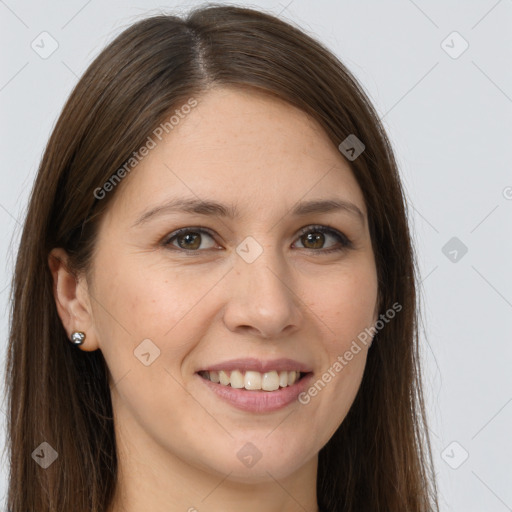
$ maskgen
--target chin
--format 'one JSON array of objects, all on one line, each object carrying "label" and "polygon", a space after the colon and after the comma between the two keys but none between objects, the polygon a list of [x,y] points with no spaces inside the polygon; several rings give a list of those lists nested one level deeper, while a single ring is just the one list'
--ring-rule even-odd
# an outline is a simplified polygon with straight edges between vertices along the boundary
[{"label": "chin", "polygon": [[[262,441],[253,443],[249,441],[235,443],[236,448],[227,448],[229,455],[225,452],[221,458],[219,453],[213,460],[201,460],[201,466],[209,472],[213,471],[223,476],[229,475],[229,480],[244,483],[254,484],[267,482],[276,479],[284,479],[292,475],[309,461],[316,453],[312,446],[309,451],[304,450],[304,444],[300,442],[301,450],[291,443],[283,443],[279,441],[279,446],[275,446],[267,439],[266,443]],[[283,447],[287,450],[282,452]],[[260,446],[261,450],[255,447]]]}]

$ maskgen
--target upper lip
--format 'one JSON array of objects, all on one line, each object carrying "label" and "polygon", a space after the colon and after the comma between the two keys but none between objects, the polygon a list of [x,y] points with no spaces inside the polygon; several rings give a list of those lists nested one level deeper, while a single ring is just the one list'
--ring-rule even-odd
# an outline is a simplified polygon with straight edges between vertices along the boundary
[{"label": "upper lip", "polygon": [[307,373],[312,371],[308,365],[292,359],[287,358],[283,358],[271,360],[262,360],[255,358],[241,358],[239,359],[234,359],[215,364],[202,368],[197,371],[219,371],[223,370],[230,371],[236,370],[245,371],[254,371],[264,373],[275,370],[276,371],[298,371],[303,373]]}]

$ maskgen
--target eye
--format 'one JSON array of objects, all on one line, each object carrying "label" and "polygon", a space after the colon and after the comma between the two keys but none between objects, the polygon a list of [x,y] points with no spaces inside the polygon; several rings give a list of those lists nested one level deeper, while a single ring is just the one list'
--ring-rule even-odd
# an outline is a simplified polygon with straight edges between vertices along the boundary
[{"label": "eye", "polygon": [[[343,234],[337,230],[326,226],[309,226],[301,231],[299,239],[304,246],[298,248],[312,249],[323,254],[338,251],[342,251],[352,247],[352,242]],[[332,238],[339,243],[324,250],[323,246],[327,236]]]},{"label": "eye", "polygon": [[[338,251],[342,251],[352,247],[352,243],[344,234],[333,228],[327,226],[315,225],[302,229],[299,235],[299,240],[302,245],[301,249],[309,249],[322,254]],[[199,249],[211,249],[215,247],[214,236],[210,231],[204,228],[196,228],[190,227],[180,229],[172,233],[163,241],[163,245],[167,247],[170,246],[188,253],[200,252]],[[327,248],[322,248],[329,238],[334,239],[334,246]],[[210,244],[205,247],[201,247],[204,236],[211,240]]]},{"label": "eye", "polygon": [[[183,228],[173,233],[164,242],[165,246],[171,245],[176,248],[191,251],[196,251],[200,248],[203,237],[205,235],[213,241],[213,236],[208,231],[203,228]],[[213,248],[214,244],[213,244],[205,249]],[[176,241],[177,245],[172,242]]]}]

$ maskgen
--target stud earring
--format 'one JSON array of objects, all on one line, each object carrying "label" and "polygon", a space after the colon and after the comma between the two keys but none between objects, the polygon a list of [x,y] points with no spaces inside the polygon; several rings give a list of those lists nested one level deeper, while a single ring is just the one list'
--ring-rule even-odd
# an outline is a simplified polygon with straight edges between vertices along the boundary
[{"label": "stud earring", "polygon": [[78,331],[74,331],[71,335],[70,341],[75,345],[82,345],[84,342],[86,336],[85,333]]}]

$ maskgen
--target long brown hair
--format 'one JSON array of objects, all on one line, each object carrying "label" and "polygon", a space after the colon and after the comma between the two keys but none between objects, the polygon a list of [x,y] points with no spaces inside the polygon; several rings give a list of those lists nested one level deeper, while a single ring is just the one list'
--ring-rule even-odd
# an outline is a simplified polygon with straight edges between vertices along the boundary
[{"label": "long brown hair", "polygon": [[[380,314],[397,302],[403,309],[375,336],[358,394],[345,420],[319,454],[317,488],[319,508],[327,512],[424,512],[438,510],[434,473],[422,394],[418,340],[417,271],[408,227],[405,201],[392,149],[378,117],[362,88],[343,64],[322,45],[292,25],[259,11],[231,6],[208,5],[194,10],[184,19],[166,14],[143,19],[126,29],[101,52],[81,78],[66,103],[48,143],[34,184],[17,258],[13,282],[11,323],[7,362],[9,477],[7,508],[9,512],[106,512],[112,500],[117,474],[116,448],[107,367],[101,351],[83,352],[71,346],[56,310],[48,258],[51,248],[63,247],[70,256],[70,267],[76,272],[86,271],[93,256],[96,228],[115,191],[98,200],[96,192],[118,171],[169,113],[192,97],[200,97],[211,86],[251,87],[279,97],[316,118],[336,147],[352,133],[366,145],[360,157],[349,162],[365,198],[378,275]],[[45,441],[58,453],[57,461],[44,470],[30,456]]]}]

